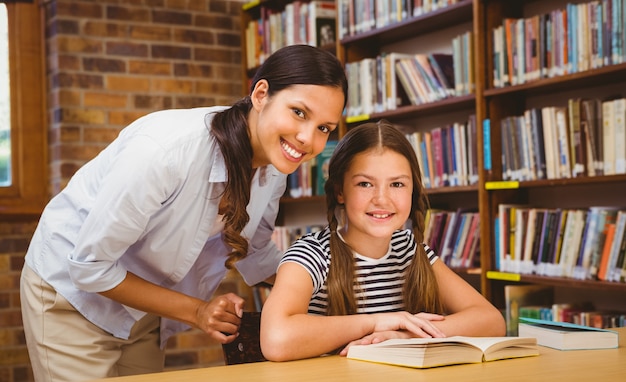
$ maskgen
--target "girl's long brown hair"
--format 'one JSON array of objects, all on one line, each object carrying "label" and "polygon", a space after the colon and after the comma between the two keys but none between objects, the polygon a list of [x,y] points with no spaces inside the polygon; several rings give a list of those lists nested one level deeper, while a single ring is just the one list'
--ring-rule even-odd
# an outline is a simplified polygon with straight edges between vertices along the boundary
[{"label": "girl's long brown hair", "polygon": [[[241,236],[241,232],[250,219],[246,209],[250,199],[251,182],[255,170],[252,166],[253,153],[249,135],[248,117],[252,104],[249,95],[239,100],[230,108],[215,114],[211,124],[211,130],[217,141],[225,161],[228,177],[222,200],[226,201],[224,217],[224,242],[233,249],[226,261],[226,267],[231,269],[237,261],[246,257],[248,250],[248,241]],[[252,91],[259,80],[264,79],[269,83],[269,97],[293,85],[317,85],[337,87],[343,91],[345,107],[348,91],[347,80],[342,66],[335,56],[324,50],[306,45],[293,45],[277,50],[258,69],[252,81],[250,91]]]},{"label": "girl's long brown hair", "polygon": [[330,242],[331,260],[327,282],[328,294],[327,315],[345,315],[357,313],[358,302],[354,294],[355,282],[354,258],[350,247],[340,239],[337,232],[338,224],[337,214],[342,208],[336,197],[343,185],[344,176],[356,155],[371,150],[392,150],[402,155],[408,160],[412,170],[413,192],[410,218],[417,245],[414,257],[406,272],[403,290],[404,309],[414,314],[420,312],[443,313],[443,307],[439,297],[438,288],[435,276],[423,246],[425,223],[425,214],[429,205],[422,182],[421,172],[414,149],[401,131],[385,121],[375,123],[367,123],[351,129],[340,141],[329,162],[328,178],[325,184],[327,207],[327,217],[331,233]]}]

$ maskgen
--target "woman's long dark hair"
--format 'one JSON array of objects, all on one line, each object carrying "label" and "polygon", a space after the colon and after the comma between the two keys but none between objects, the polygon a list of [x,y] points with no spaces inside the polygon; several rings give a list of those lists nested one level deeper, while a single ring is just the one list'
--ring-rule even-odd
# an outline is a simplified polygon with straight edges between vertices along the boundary
[{"label": "woman's long dark hair", "polygon": [[328,178],[325,184],[327,207],[327,217],[331,233],[330,240],[331,261],[327,283],[328,293],[327,315],[344,315],[357,313],[358,303],[355,298],[354,287],[355,277],[354,258],[351,248],[337,235],[338,224],[337,211],[342,208],[336,197],[342,188],[345,174],[349,169],[355,156],[369,150],[391,150],[405,157],[408,161],[412,170],[413,190],[410,218],[417,245],[415,255],[405,275],[403,290],[404,309],[412,313],[424,312],[443,313],[442,305],[438,296],[438,288],[435,276],[423,246],[425,222],[425,215],[429,205],[422,182],[421,172],[414,149],[403,133],[389,123],[384,121],[377,123],[367,123],[351,129],[338,144],[329,162]]},{"label": "woman's long dark hair", "polygon": [[[216,114],[211,122],[211,128],[223,155],[227,169],[228,178],[223,198],[226,202],[224,218],[224,241],[233,248],[226,262],[226,267],[230,269],[239,260],[246,257],[248,250],[248,241],[240,235],[249,218],[246,208],[250,200],[251,181],[254,173],[252,166],[253,151],[250,140],[248,118],[252,103],[249,95],[238,101],[230,108]],[[252,81],[250,91],[254,89],[259,80],[264,79],[269,83],[269,97],[294,85],[317,85],[337,87],[343,91],[345,107],[348,91],[347,80],[342,66],[335,56],[324,50],[306,45],[292,45],[280,49],[268,57],[266,61],[259,67]]]}]

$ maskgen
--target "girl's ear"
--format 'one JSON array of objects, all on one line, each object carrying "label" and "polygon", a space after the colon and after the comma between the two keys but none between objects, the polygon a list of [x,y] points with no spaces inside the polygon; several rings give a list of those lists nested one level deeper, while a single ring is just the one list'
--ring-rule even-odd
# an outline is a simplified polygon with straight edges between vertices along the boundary
[{"label": "girl's ear", "polygon": [[335,191],[337,202],[341,205],[345,204],[345,203],[342,191],[338,189]]},{"label": "girl's ear", "polygon": [[252,103],[254,109],[258,111],[261,109],[269,97],[269,83],[264,79],[260,79],[255,85],[252,91],[250,96]]}]

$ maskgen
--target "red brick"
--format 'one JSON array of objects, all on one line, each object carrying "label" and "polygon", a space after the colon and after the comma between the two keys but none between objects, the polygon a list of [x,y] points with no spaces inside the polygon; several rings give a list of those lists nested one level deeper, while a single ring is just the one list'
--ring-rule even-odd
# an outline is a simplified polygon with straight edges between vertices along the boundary
[{"label": "red brick", "polygon": [[162,58],[180,60],[189,60],[191,57],[191,50],[189,47],[173,45],[153,45],[151,48],[151,56],[154,58]]},{"label": "red brick", "polygon": [[153,110],[164,109],[168,109],[172,108],[173,102],[172,97],[168,96],[158,96],[142,95],[138,95],[134,97],[134,107],[138,109],[148,109]]},{"label": "red brick", "polygon": [[109,72],[116,73],[122,73],[126,72],[126,62],[120,59],[115,59],[96,57],[87,57],[83,59],[83,70],[90,72],[101,72],[105,73]]},{"label": "red brick", "polygon": [[106,112],[102,110],[95,109],[73,108],[66,108],[62,110],[62,116],[61,121],[65,123],[73,123],[96,124],[104,124],[106,116]]},{"label": "red brick", "polygon": [[194,49],[194,56],[197,60],[202,62],[221,63],[229,63],[242,65],[240,61],[236,61],[236,55],[233,50],[221,47],[216,47],[208,48],[204,47]]},{"label": "red brick", "polygon": [[103,18],[103,8],[98,2],[92,3],[93,2],[77,1],[56,1],[56,16],[68,16],[75,17],[79,16],[85,18]]},{"label": "red brick", "polygon": [[58,49],[59,53],[101,53],[103,50],[103,45],[102,41],[99,41],[92,38],[88,38],[79,36],[58,36],[56,39],[56,49]]},{"label": "red brick", "polygon": [[143,8],[132,7],[122,6],[115,6],[111,5],[106,7],[106,18],[110,20],[126,21],[141,22],[149,22],[151,17],[149,9]]},{"label": "red brick", "polygon": [[129,63],[129,74],[154,75],[159,75],[170,76],[173,74],[172,65],[174,65],[170,62],[157,62],[145,60],[138,61],[136,60],[131,60]]},{"label": "red brick", "polygon": [[141,92],[145,92],[149,91],[150,87],[150,80],[147,78],[143,78],[135,76],[115,76],[109,75],[106,79],[106,86],[107,90],[112,91],[126,91]]},{"label": "red brick", "polygon": [[144,40],[159,41],[163,42],[172,40],[172,29],[168,26],[142,25],[128,25],[129,31],[129,37],[140,40]]},{"label": "red brick", "polygon": [[[205,65],[192,63],[176,63],[174,66],[174,74],[176,77],[183,76],[195,77],[210,78],[213,72],[213,66],[208,64]],[[241,77],[238,74],[237,78]]]},{"label": "red brick", "polygon": [[73,74],[66,73],[60,73],[53,78],[53,87],[68,88],[98,89],[102,89],[104,81],[102,75]]},{"label": "red brick", "polygon": [[59,136],[59,140],[62,142],[78,142],[82,139],[81,128],[77,126],[65,125],[58,129],[57,129]]},{"label": "red brick", "polygon": [[140,43],[116,42],[106,42],[106,54],[111,55],[131,57],[148,57],[148,45]]},{"label": "red brick", "polygon": [[210,28],[215,29],[230,30],[228,31],[237,30],[240,28],[240,20],[236,19],[222,15],[212,14],[207,14],[203,13],[197,15],[194,21],[194,25],[200,27],[205,27],[210,26]]},{"label": "red brick", "polygon": [[152,80],[151,89],[156,92],[175,93],[190,94],[193,89],[193,82],[188,80],[183,80],[166,78],[162,79],[160,78],[156,78]]},{"label": "red brick", "polygon": [[119,128],[107,127],[106,128],[100,127],[86,127],[83,131],[83,141],[86,143],[102,143],[106,145],[115,139],[119,134]]},{"label": "red brick", "polygon": [[173,36],[175,41],[183,43],[196,43],[206,45],[215,45],[215,33],[208,31],[197,30],[183,29],[176,29]]},{"label": "red brick", "polygon": [[118,108],[123,108],[128,107],[128,98],[129,98],[127,94],[120,94],[110,93],[103,91],[101,92],[85,92],[83,96],[84,102],[84,106],[89,107],[95,107]]},{"label": "red brick", "polygon": [[101,21],[87,20],[84,24],[83,29],[83,34],[91,36],[100,36],[109,38],[118,37],[125,37],[129,35],[128,31],[131,26],[124,24],[120,24],[112,23]]},{"label": "red brick", "polygon": [[178,12],[166,10],[160,10],[156,9],[152,11],[152,18],[153,22],[158,23],[166,24],[185,25],[191,25],[192,17],[189,13],[185,12]]}]

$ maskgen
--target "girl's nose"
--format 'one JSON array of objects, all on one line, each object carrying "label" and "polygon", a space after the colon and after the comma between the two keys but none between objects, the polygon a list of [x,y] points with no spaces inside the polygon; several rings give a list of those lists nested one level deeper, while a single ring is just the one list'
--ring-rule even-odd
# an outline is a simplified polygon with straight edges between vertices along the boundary
[{"label": "girl's nose", "polygon": [[387,192],[387,188],[383,187],[376,187],[374,193],[373,198],[375,202],[382,202],[386,200],[388,196]]}]

